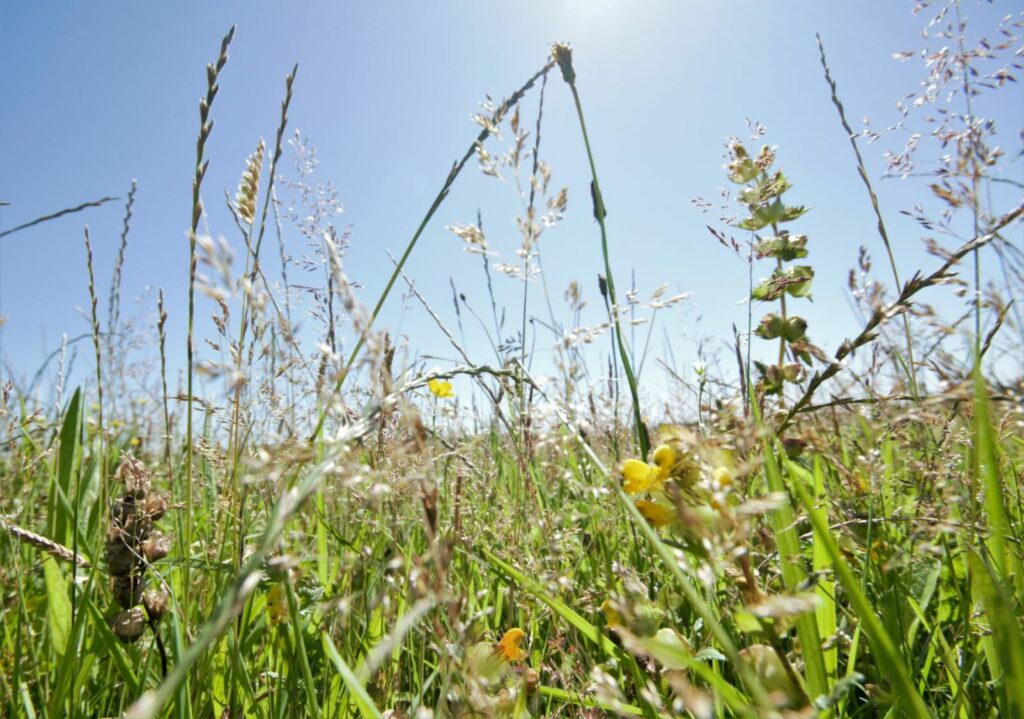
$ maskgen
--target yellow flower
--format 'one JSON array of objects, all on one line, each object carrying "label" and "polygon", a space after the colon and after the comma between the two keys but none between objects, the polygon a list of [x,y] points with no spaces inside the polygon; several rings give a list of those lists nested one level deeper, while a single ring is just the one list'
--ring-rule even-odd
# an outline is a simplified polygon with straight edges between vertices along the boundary
[{"label": "yellow flower", "polygon": [[652,489],[659,490],[664,482],[669,476],[676,461],[677,454],[675,449],[667,445],[660,445],[653,454],[654,465],[649,464],[640,460],[629,459],[624,462],[622,470],[625,481],[624,488],[628,494],[638,494]]},{"label": "yellow flower", "polygon": [[449,398],[455,396],[450,382],[437,379],[432,379],[428,381],[428,386],[431,392],[438,398]]},{"label": "yellow flower", "polygon": [[508,662],[518,661],[526,658],[526,653],[519,647],[526,635],[524,631],[518,628],[511,628],[504,634],[502,638],[495,646],[495,653],[499,655]]},{"label": "yellow flower", "polygon": [[614,602],[610,598],[606,598],[602,603],[600,607],[605,616],[606,626],[611,628],[614,627],[621,626],[622,622],[620,614],[615,608]]},{"label": "yellow flower", "polygon": [[273,625],[282,621],[288,611],[286,588],[283,582],[276,582],[267,594],[267,600],[266,609],[268,616],[269,623]]},{"label": "yellow flower", "polygon": [[644,500],[639,500],[634,503],[640,512],[654,527],[659,528],[667,526],[673,523],[676,519],[676,514],[675,509],[655,502]]}]

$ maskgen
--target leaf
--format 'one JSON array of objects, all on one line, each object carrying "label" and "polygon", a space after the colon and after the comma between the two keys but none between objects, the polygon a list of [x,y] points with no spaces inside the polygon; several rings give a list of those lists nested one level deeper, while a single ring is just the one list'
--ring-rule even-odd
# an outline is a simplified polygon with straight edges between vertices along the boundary
[{"label": "leaf", "polygon": [[810,208],[803,206],[787,206],[784,211],[778,222],[789,222],[798,218],[810,210]]},{"label": "leaf", "polygon": [[755,251],[759,258],[774,257],[786,262],[805,257],[809,254],[805,246],[808,239],[806,235],[791,235],[787,232],[782,232],[780,235],[764,239],[756,243]]},{"label": "leaf", "polygon": [[810,297],[811,291],[812,281],[814,274],[813,268],[809,266],[797,266],[789,269],[783,274],[782,279],[785,292],[795,297]]},{"label": "leaf", "polygon": [[322,643],[326,654],[335,667],[348,689],[353,702],[359,710],[360,714],[367,719],[382,719],[382,715],[367,692],[364,685],[359,680],[353,671],[343,659],[326,631],[322,636]]},{"label": "leaf", "polygon": [[50,636],[53,649],[59,657],[63,657],[66,651],[71,631],[72,611],[71,603],[68,594],[68,582],[54,558],[48,556],[43,561],[45,583],[47,598],[47,612]]},{"label": "leaf", "polygon": [[71,478],[80,439],[81,409],[81,388],[77,388],[69,403],[60,432],[60,441],[58,457],[57,488],[57,500],[53,508],[55,515],[52,526],[54,539],[60,543],[69,544],[69,529],[73,520],[73,513],[69,500],[71,496]]}]

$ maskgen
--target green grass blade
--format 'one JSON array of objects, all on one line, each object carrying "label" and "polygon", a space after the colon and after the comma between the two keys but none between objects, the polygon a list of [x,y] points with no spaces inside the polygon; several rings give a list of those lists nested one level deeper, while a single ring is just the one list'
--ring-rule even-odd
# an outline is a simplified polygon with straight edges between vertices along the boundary
[{"label": "green grass blade", "polygon": [[[765,449],[765,471],[770,491],[787,497],[779,508],[770,513],[770,520],[778,549],[783,580],[787,590],[794,592],[807,577],[803,568],[804,561],[795,527],[795,518],[781,474],[778,459],[773,444],[768,444]],[[821,640],[816,615],[804,611],[797,617],[797,629],[805,665],[807,686],[811,700],[830,694],[826,668],[821,648]],[[788,473],[794,484],[805,481],[791,468]]]},{"label": "green grass blade", "polygon": [[365,719],[382,719],[382,714],[369,696],[364,686],[356,676],[354,672],[343,659],[327,633],[322,633],[322,641],[325,652],[344,682],[349,691],[351,699]]},{"label": "green grass blade", "polygon": [[912,681],[910,673],[893,640],[880,621],[853,571],[843,558],[836,542],[823,518],[815,509],[814,504],[805,487],[799,481],[791,484],[808,514],[815,534],[819,537],[834,566],[839,582],[843,587],[866,635],[879,666],[893,684],[897,703],[909,718],[927,719],[933,716]]}]

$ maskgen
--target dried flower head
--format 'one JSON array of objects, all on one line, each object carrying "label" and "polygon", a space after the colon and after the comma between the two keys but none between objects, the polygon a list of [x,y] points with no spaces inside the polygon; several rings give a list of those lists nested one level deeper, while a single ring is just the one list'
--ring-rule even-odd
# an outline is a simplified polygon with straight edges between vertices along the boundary
[{"label": "dried flower head", "polygon": [[574,85],[576,77],[572,62],[572,50],[570,45],[566,43],[553,43],[551,55],[553,60],[557,63],[564,79],[569,85]]},{"label": "dried flower head", "polygon": [[138,607],[132,607],[117,614],[110,621],[110,627],[114,634],[124,643],[132,643],[141,638],[146,626],[146,618],[142,609]]},{"label": "dried flower head", "polygon": [[169,608],[170,596],[164,589],[152,589],[145,591],[142,597],[142,603],[145,609],[150,622],[155,623],[159,621]]}]

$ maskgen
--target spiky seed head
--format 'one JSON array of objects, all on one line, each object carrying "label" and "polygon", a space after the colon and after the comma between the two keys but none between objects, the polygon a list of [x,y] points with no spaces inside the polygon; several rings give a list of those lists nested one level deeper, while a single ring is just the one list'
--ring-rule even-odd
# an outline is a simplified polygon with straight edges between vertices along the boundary
[{"label": "spiky seed head", "polygon": [[236,197],[236,209],[241,220],[251,227],[255,217],[257,196],[265,149],[265,141],[260,137],[255,152],[247,159],[247,166],[239,182],[239,187]]}]

